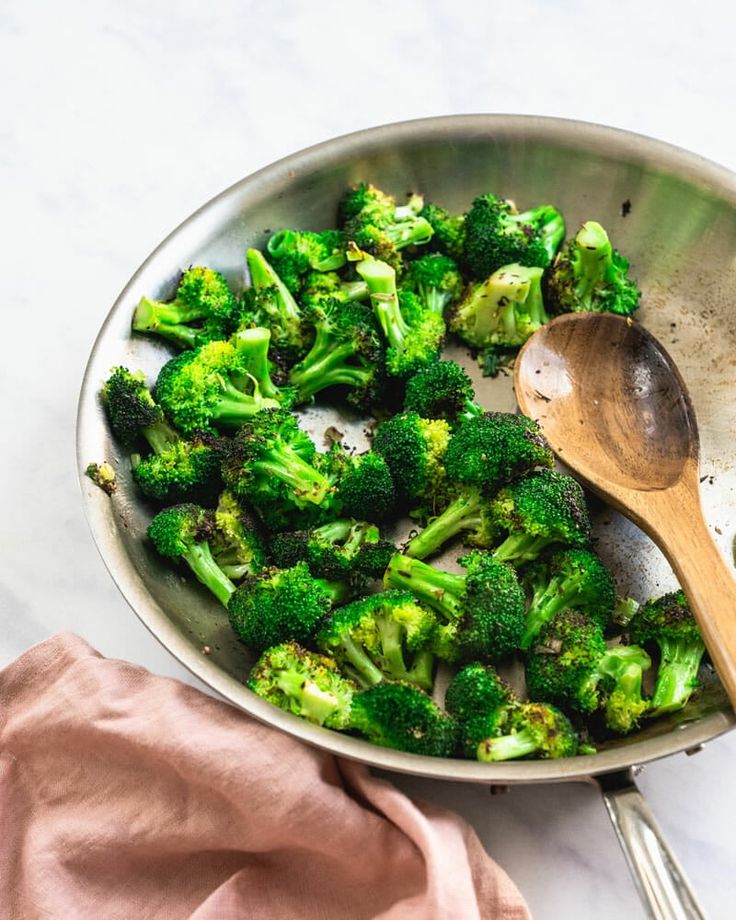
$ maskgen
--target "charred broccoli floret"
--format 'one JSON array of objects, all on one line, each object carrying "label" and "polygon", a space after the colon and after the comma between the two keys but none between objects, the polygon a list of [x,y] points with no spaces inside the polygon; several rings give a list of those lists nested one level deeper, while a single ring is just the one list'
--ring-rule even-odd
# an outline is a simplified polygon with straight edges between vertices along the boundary
[{"label": "charred broccoli floret", "polygon": [[698,686],[698,671],[705,649],[702,637],[683,592],[678,590],[646,603],[639,610],[629,625],[629,633],[632,641],[642,644],[657,644],[661,656],[654,693],[652,698],[650,715],[655,716],[678,710],[685,706],[693,692]]},{"label": "charred broccoli floret", "polygon": [[305,649],[295,642],[289,641],[268,649],[261,656],[251,671],[248,686],[255,693],[275,706],[320,725],[341,731],[349,727],[352,699],[358,688],[340,673],[334,660],[330,658]]},{"label": "charred broccoli floret", "polygon": [[509,347],[520,346],[549,319],[543,301],[541,283],[543,271],[540,267],[527,267],[517,264],[508,264],[498,269],[485,280],[469,287],[460,301],[451,308],[448,320],[449,328],[470,346],[481,349],[498,346]]},{"label": "charred broccoli floret", "polygon": [[386,367],[391,376],[404,377],[438,358],[445,334],[445,323],[441,316],[427,309],[415,294],[409,291],[398,291],[396,285],[396,272],[388,263],[374,259],[363,259],[356,263],[356,270],[367,284],[373,310],[387,344]]},{"label": "charred broccoli floret", "polygon": [[230,623],[241,640],[254,651],[261,652],[270,647],[291,640],[301,643],[311,642],[321,622],[335,603],[339,603],[349,596],[350,590],[344,582],[332,582],[312,576],[306,563],[301,562],[287,569],[267,568],[256,574],[248,574],[229,600],[228,608]]},{"label": "charred broccoli floret", "polygon": [[274,350],[282,362],[291,364],[305,353],[309,344],[309,328],[305,325],[302,312],[294,296],[274,268],[259,250],[250,247],[245,254],[252,286],[243,293],[243,325],[262,326],[270,330]]},{"label": "charred broccoli floret", "polygon": [[450,661],[467,661],[477,658],[498,659],[519,648],[524,627],[525,597],[514,570],[483,552],[473,551],[458,560],[466,569],[465,574],[451,573],[436,569],[417,559],[397,554],[391,560],[384,579],[385,586],[408,590],[439,613],[446,623],[439,627],[435,647],[438,655]]},{"label": "charred broccoli floret", "polygon": [[298,297],[305,277],[310,271],[327,272],[341,268],[345,263],[346,241],[341,231],[335,229],[318,232],[282,229],[270,237],[266,247],[271,264],[291,293]]},{"label": "charred broccoli floret", "polygon": [[455,482],[478,487],[488,495],[506,483],[538,467],[553,467],[553,453],[535,421],[528,418],[507,413],[487,412],[482,415],[461,422],[449,441],[445,461],[448,477]]},{"label": "charred broccoli floret", "polygon": [[158,552],[167,558],[183,560],[190,568],[199,581],[207,587],[223,605],[227,606],[235,588],[233,584],[216,563],[211,551],[210,542],[215,532],[214,513],[189,502],[164,509],[155,516],[148,527],[148,535]]},{"label": "charred broccoli floret", "polygon": [[527,649],[535,642],[543,625],[549,622],[557,613],[566,608],[579,608],[603,624],[607,623],[614,608],[616,596],[613,582],[610,574],[598,556],[589,549],[573,548],[556,552],[547,559],[538,560],[530,566],[526,573],[526,580],[533,593],[527,616],[521,647]]},{"label": "charred broccoli floret", "polygon": [[373,524],[347,519],[341,519],[313,529],[276,534],[271,543],[271,550],[275,564],[282,568],[289,567],[301,561],[306,562],[312,574],[318,577],[335,580],[357,576],[373,579],[381,577],[395,549],[392,543],[381,538],[378,527]]},{"label": "charred broccoli floret", "polygon": [[427,203],[420,212],[420,216],[426,219],[433,229],[433,236],[429,244],[429,248],[444,253],[456,261],[462,260],[465,241],[465,215],[451,215],[442,207],[432,203]]},{"label": "charred broccoli floret", "polygon": [[436,618],[432,612],[418,603],[412,594],[406,591],[387,591],[354,601],[334,611],[317,634],[316,643],[321,649],[336,658],[346,672],[364,687],[370,687],[386,679],[406,681],[426,690],[432,690],[434,656],[430,648],[436,625]]},{"label": "charred broccoli floret", "polygon": [[230,579],[238,580],[248,574],[256,573],[266,566],[268,559],[265,543],[258,522],[240,504],[232,493],[226,490],[221,493],[214,513],[215,523],[215,532],[211,542],[212,553],[219,567]]},{"label": "charred broccoli floret", "polygon": [[132,327],[135,332],[152,333],[163,337],[182,348],[191,348],[213,340],[225,339],[235,331],[240,320],[240,306],[223,276],[214,270],[198,265],[183,272],[173,300],[164,302],[145,297],[140,300],[133,315]]},{"label": "charred broccoli floret", "polygon": [[356,694],[353,699],[351,726],[373,743],[415,754],[442,757],[450,756],[454,748],[456,728],[454,720],[440,709],[426,693],[409,684],[384,682]]},{"label": "charred broccoli floret", "polygon": [[483,727],[491,731],[479,741],[476,753],[477,759],[483,762],[496,762],[531,757],[538,759],[554,759],[575,756],[578,750],[578,737],[568,718],[554,707],[543,703],[524,703],[506,710],[501,710],[487,719],[485,725],[476,723],[475,727],[476,735],[483,735]]},{"label": "charred broccoli floret", "polygon": [[514,263],[524,266],[546,267],[551,261],[565,234],[565,225],[561,214],[552,206],[544,205],[519,214],[513,203],[498,198],[492,194],[484,194],[474,200],[464,222],[464,233],[463,260],[472,276],[478,279],[484,279],[502,267]]},{"label": "charred broccoli floret", "polygon": [[430,253],[412,261],[408,265],[403,287],[417,294],[426,309],[443,317],[447,307],[461,296],[464,285],[462,277],[455,261],[447,256],[436,253]]},{"label": "charred broccoli floret", "polygon": [[650,705],[642,694],[642,675],[652,665],[649,656],[639,646],[619,645],[608,649],[600,623],[575,610],[566,609],[559,613],[541,629],[535,645],[530,651],[526,662],[527,688],[531,700],[543,700],[587,715],[601,709],[608,727],[613,731],[623,734],[635,729]]},{"label": "charred broccoli floret", "polygon": [[610,312],[627,316],[632,314],[639,305],[640,292],[629,276],[629,262],[613,248],[604,227],[594,221],[588,221],[557,256],[551,268],[547,282],[547,291],[553,312]]},{"label": "charred broccoli floret", "polygon": [[361,303],[346,303],[334,298],[323,297],[305,309],[305,322],[314,327],[315,337],[311,349],[290,371],[289,380],[296,390],[300,402],[305,402],[322,391],[334,386],[344,386],[348,388],[347,400],[360,409],[369,409],[376,404],[384,389],[385,373],[385,349],[371,309]]},{"label": "charred broccoli floret", "polygon": [[578,482],[571,477],[549,469],[542,469],[503,488],[493,501],[493,516],[498,529],[508,531],[508,535],[493,553],[497,559],[517,565],[536,559],[545,548],[554,542],[576,547],[584,547],[590,542],[591,526],[583,491]]},{"label": "charred broccoli floret", "polygon": [[464,666],[454,675],[447,688],[445,696],[445,709],[461,724],[474,717],[486,715],[508,706],[515,705],[518,701],[512,689],[499,675],[492,665],[475,662]]},{"label": "charred broccoli floret", "polygon": [[373,450],[358,454],[349,453],[340,444],[334,444],[324,459],[324,469],[338,490],[336,500],[343,516],[379,523],[386,519],[393,510],[396,503],[396,490],[389,465],[382,455]]},{"label": "charred broccoli floret", "polygon": [[420,369],[407,380],[405,390],[404,407],[405,411],[414,412],[426,419],[443,419],[453,426],[465,419],[475,417],[483,413],[483,409],[475,401],[475,394],[471,379],[459,364],[451,360],[444,360],[432,363]]}]

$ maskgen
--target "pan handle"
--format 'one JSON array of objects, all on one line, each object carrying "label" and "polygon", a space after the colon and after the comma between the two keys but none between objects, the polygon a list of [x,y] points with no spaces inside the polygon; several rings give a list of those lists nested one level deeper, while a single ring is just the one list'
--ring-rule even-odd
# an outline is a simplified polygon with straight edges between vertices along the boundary
[{"label": "pan handle", "polygon": [[653,815],[635,783],[633,771],[628,770],[594,777],[600,787],[610,817],[641,898],[651,920],[705,920],[705,916],[681,867],[663,838]]}]

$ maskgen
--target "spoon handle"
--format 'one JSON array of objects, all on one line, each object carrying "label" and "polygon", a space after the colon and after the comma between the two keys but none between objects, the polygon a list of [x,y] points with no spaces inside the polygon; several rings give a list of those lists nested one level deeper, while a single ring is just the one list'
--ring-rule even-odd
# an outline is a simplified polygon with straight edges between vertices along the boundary
[{"label": "spoon handle", "polygon": [[[722,556],[711,535],[702,513],[698,499],[681,505],[679,513],[659,521],[657,541],[670,563],[691,606],[710,656],[732,704],[736,710],[736,581],[731,567]],[[686,513],[685,504],[689,505],[691,513]]]}]

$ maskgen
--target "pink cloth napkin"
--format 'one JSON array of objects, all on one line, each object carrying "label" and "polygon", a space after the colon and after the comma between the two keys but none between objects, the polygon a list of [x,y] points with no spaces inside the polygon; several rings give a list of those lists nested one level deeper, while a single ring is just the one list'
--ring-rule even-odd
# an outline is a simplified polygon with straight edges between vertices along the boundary
[{"label": "pink cloth napkin", "polygon": [[521,896],[506,874],[487,856],[472,829],[455,814],[411,800],[360,765],[312,749],[179,682],[154,676],[129,662],[105,659],[78,637],[61,634],[33,648],[0,673],[0,909],[3,917],[114,920],[193,917],[197,920],[291,920],[295,918],[412,920],[494,918],[521,920],[530,916]]}]

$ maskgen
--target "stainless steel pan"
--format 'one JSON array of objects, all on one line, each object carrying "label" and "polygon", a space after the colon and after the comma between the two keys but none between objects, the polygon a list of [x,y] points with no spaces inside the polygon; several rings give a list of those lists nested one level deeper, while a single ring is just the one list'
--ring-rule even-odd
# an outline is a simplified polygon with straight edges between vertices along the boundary
[{"label": "stainless steel pan", "polygon": [[[465,209],[474,195],[491,188],[525,206],[550,201],[563,210],[571,231],[589,217],[601,221],[630,259],[645,296],[639,318],[666,344],[687,382],[698,416],[702,441],[704,508],[724,552],[729,551],[736,508],[736,420],[733,297],[736,279],[736,175],[695,155],[644,137],[590,124],[534,117],[476,115],[420,120],[371,129],[321,144],[272,165],[234,185],[191,216],[163,242],[134,275],[110,311],[94,345],[82,386],[78,420],[78,459],[81,472],[90,460],[110,459],[118,470],[119,488],[112,501],[83,477],[82,488],[91,528],[106,566],[132,608],[163,645],[206,684],[248,713],[308,743],[376,767],[440,779],[495,784],[598,779],[636,881],[652,917],[701,917],[691,891],[633,783],[632,767],[704,744],[732,727],[735,719],[716,681],[710,682],[684,712],[654,722],[633,736],[603,745],[597,754],[553,762],[537,761],[489,765],[466,761],[420,757],[378,747],[310,725],[263,702],[242,685],[252,659],[232,635],[224,613],[203,589],[180,576],[152,553],[143,538],[151,512],[132,486],[127,460],[109,437],[96,394],[110,367],[122,363],[154,375],[169,353],[164,345],[130,335],[131,310],[142,294],[168,296],[182,267],[201,261],[218,268],[237,284],[242,280],[245,244],[260,245],[270,231],[286,226],[316,228],[334,225],[336,201],[347,184],[364,178],[397,193],[418,189],[453,211]],[[616,570],[621,590],[643,599],[675,585],[660,552],[635,527],[605,507],[595,512],[600,553]],[[456,356],[473,372],[481,404],[511,410],[515,405],[510,378],[483,379],[469,358],[458,351]],[[351,444],[364,446],[361,422],[342,416],[340,422]],[[329,419],[316,410],[308,421],[316,435]]]}]

